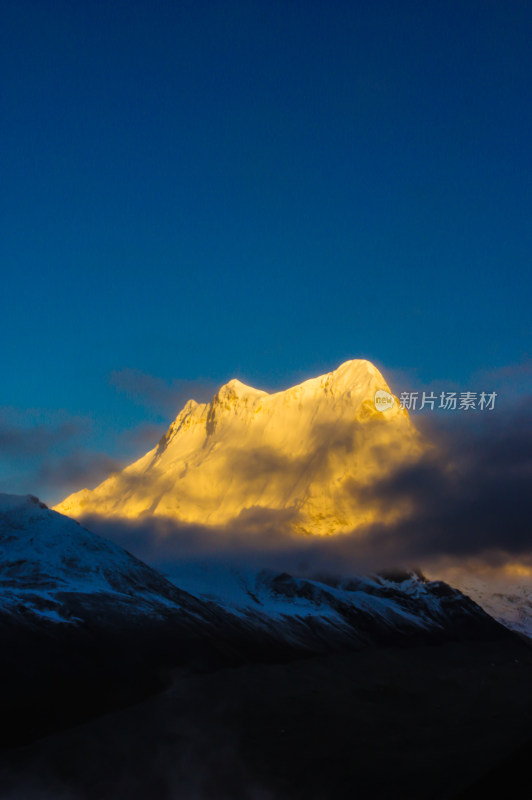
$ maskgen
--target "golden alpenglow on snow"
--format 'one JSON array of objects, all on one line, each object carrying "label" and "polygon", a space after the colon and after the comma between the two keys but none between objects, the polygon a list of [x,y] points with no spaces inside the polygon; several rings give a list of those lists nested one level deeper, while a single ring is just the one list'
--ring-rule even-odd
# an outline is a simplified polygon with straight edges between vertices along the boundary
[{"label": "golden alpenglow on snow", "polygon": [[375,392],[391,392],[379,371],[367,360],[350,360],[331,373],[304,382],[285,391],[269,394],[234,380],[221,387],[210,403],[200,404],[190,399],[155,448],[121,472],[113,475],[92,491],[85,489],[66,498],[55,510],[77,518],[88,514],[132,518],[155,515],[208,526],[258,530],[273,525],[301,533],[328,534],[344,532],[374,520],[376,512],[363,498],[365,489],[400,464],[416,459],[424,449],[421,438],[397,400],[384,411],[376,409]]}]

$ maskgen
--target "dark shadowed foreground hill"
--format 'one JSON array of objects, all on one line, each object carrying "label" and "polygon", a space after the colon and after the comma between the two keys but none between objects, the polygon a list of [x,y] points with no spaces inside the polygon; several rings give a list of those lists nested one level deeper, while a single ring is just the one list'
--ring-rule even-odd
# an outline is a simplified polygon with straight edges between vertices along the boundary
[{"label": "dark shadowed foreground hill", "polygon": [[5,752],[0,760],[0,783],[4,788],[2,798],[13,800],[145,800],[324,800],[361,798],[412,800],[453,798],[528,739],[532,699],[532,654],[518,643],[501,642],[375,649],[295,660],[284,664],[249,664],[196,675],[182,675],[168,690],[137,705],[53,735],[27,746]]}]

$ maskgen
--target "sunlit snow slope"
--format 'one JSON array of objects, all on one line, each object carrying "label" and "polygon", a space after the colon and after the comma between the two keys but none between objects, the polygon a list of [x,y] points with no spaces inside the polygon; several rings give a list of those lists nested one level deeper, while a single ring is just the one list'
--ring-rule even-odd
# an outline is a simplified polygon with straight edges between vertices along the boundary
[{"label": "sunlit snow slope", "polygon": [[120,473],[111,476],[93,491],[85,489],[72,495],[56,507],[58,511],[78,518],[89,513],[133,518],[145,515],[158,515],[214,527],[232,524],[251,527],[272,523],[305,533],[326,534],[349,530],[373,519],[372,509],[363,507],[359,498],[360,490],[398,464],[417,457],[424,446],[406,411],[397,402],[385,412],[376,411],[374,399],[376,390],[390,391],[380,372],[367,360],[352,360],[341,365],[337,370],[273,395],[232,380],[221,388],[210,403],[199,404],[190,399],[156,447]]}]

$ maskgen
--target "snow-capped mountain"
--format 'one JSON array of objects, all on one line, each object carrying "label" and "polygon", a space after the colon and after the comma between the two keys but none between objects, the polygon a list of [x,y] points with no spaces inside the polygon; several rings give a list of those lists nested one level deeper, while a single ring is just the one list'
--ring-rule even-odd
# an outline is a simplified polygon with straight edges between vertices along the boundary
[{"label": "snow-capped mountain", "polygon": [[142,515],[158,515],[209,526],[254,526],[268,523],[306,533],[329,534],[352,529],[373,519],[373,512],[354,499],[357,490],[400,464],[417,457],[424,446],[405,409],[400,408],[397,398],[385,412],[376,409],[374,393],[391,391],[379,371],[367,360],[352,360],[341,365],[337,370],[273,395],[232,380],[218,391],[210,403],[199,404],[190,399],[156,447],[120,473],[113,475],[92,491],[84,489],[63,500],[55,509],[78,519],[87,514],[136,518]]},{"label": "snow-capped mountain", "polygon": [[362,646],[386,639],[417,635],[423,638],[456,637],[463,628],[480,631],[498,628],[471,600],[439,581],[430,582],[415,573],[389,577],[377,576],[344,580],[298,578],[284,573],[212,567],[201,563],[184,565],[174,573],[172,582],[113,543],[86,530],[71,519],[48,509],[35,498],[0,495],[0,612],[5,615],[62,624],[77,625],[101,619],[103,609],[132,624],[137,620],[168,620],[194,630],[195,636],[243,644],[249,639],[254,644],[267,633],[267,640],[296,649],[315,651],[338,645]]},{"label": "snow-capped mountain", "polygon": [[199,604],[191,597],[180,591],[161,575],[112,542],[87,530],[71,519],[49,509],[35,497],[1,494],[0,499],[0,612],[7,613],[23,612],[26,620],[32,616],[44,618],[50,621],[72,624],[85,618],[88,608],[94,609],[95,600],[112,608],[115,614],[120,610],[129,617],[161,614],[171,609],[187,614],[198,614]]}]

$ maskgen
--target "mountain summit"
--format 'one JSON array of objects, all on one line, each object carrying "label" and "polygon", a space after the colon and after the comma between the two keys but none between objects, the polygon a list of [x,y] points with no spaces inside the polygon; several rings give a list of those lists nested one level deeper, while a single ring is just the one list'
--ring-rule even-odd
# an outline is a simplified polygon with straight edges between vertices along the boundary
[{"label": "mountain summit", "polygon": [[92,491],[85,489],[66,498],[55,510],[76,517],[92,514],[133,518],[156,514],[188,523],[217,527],[236,526],[242,529],[263,529],[271,525],[300,533],[329,534],[350,530],[373,520],[375,512],[360,501],[362,491],[397,465],[418,457],[424,446],[405,409],[400,408],[397,398],[385,411],[376,410],[375,392],[391,392],[379,370],[367,360],[350,360],[328,374],[313,378],[286,390],[270,394],[233,379],[219,389],[210,403],[200,404],[190,399],[154,449],[121,472],[113,475]]}]

